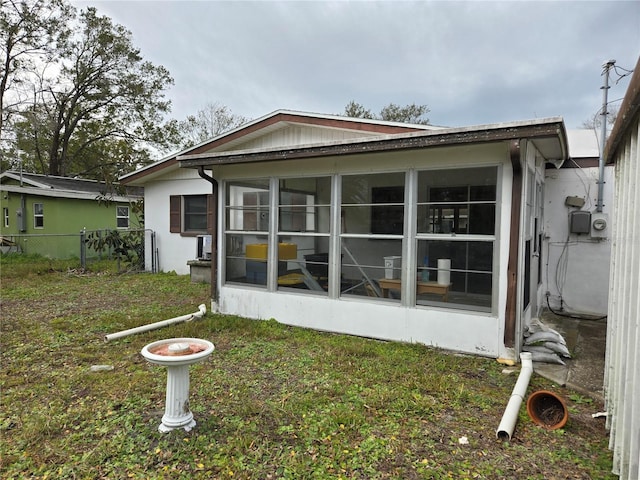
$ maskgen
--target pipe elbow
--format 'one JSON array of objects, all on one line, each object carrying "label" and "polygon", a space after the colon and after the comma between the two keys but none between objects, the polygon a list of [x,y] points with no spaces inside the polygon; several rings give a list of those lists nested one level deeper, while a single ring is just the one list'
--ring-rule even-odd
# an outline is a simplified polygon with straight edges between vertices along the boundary
[{"label": "pipe elbow", "polygon": [[521,369],[524,370],[525,369],[533,371],[532,355],[531,352],[520,352],[521,366],[522,364]]}]

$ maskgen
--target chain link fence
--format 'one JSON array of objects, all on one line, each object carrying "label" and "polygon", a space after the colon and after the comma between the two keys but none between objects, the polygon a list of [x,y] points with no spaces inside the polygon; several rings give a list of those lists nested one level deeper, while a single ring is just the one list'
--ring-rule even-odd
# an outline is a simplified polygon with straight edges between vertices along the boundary
[{"label": "chain link fence", "polygon": [[[145,262],[149,263],[150,271],[157,272],[156,237],[154,231],[146,229],[118,230],[105,229],[65,234],[13,234],[0,237],[0,251],[5,254],[39,255],[46,258],[64,260],[70,260],[77,259],[80,267],[85,268],[93,262],[104,260],[117,260],[133,270],[145,270]],[[149,255],[145,255],[145,247],[150,248]]]}]

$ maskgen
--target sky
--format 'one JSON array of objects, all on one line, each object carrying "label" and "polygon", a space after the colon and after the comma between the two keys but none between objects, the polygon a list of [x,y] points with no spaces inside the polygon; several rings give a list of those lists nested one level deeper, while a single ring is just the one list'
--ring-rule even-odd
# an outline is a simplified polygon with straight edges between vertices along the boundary
[{"label": "sky", "polygon": [[72,1],[77,8],[92,6],[129,30],[144,59],[167,68],[176,82],[165,94],[172,102],[171,117],[181,120],[212,103],[224,104],[234,113],[253,120],[280,109],[340,115],[352,99],[377,114],[388,103],[428,105],[430,124],[452,127],[477,125],[562,116],[568,128],[577,128],[598,113],[602,105],[603,63],[615,59],[617,70],[612,72],[608,99],[618,106],[628,87],[630,76],[618,77],[636,66],[640,52],[640,1],[385,1],[132,1],[122,0],[100,1]]}]

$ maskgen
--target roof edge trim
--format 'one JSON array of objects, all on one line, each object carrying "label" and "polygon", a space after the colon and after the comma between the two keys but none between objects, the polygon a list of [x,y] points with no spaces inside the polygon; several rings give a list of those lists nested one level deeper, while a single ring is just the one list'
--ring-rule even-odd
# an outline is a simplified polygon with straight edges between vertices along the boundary
[{"label": "roof edge trim", "polygon": [[618,115],[606,144],[603,157],[606,163],[612,163],[623,138],[627,131],[630,124],[640,109],[640,56],[636,65],[626,93],[621,104]]},{"label": "roof edge trim", "polygon": [[459,144],[483,143],[520,138],[534,138],[558,136],[561,146],[563,161],[568,154],[566,132],[561,116],[544,119],[467,127],[386,135],[331,143],[293,146],[285,149],[280,148],[272,149],[235,151],[182,155],[177,158],[180,167],[184,168],[233,163],[245,163],[348,154],[372,153],[392,150],[454,145]]}]

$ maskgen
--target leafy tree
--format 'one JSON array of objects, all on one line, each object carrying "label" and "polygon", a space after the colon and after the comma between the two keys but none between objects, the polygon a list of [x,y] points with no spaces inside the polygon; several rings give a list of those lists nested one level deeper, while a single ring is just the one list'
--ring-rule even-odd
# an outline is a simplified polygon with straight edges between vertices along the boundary
[{"label": "leafy tree", "polygon": [[51,58],[58,39],[63,39],[69,32],[66,22],[73,10],[61,0],[0,0],[0,138],[5,138],[3,130],[10,117],[23,102],[31,90],[28,86],[28,79],[37,67]]},{"label": "leafy tree", "polygon": [[367,109],[360,104],[352,100],[346,106],[344,112],[345,116],[356,118],[375,119],[379,120],[417,124],[428,125],[430,119],[422,117],[431,111],[426,105],[419,105],[413,104],[402,106],[391,103],[381,109],[380,113],[377,115],[371,113],[371,110]]},{"label": "leafy tree", "polygon": [[373,119],[376,118],[370,111],[360,104],[352,100],[346,105],[344,112],[344,116],[355,118]]},{"label": "leafy tree", "polygon": [[380,110],[380,118],[388,121],[401,122],[426,125],[430,123],[428,118],[421,118],[431,110],[425,105],[420,105],[412,104],[402,107],[395,104],[391,103]]},{"label": "leafy tree", "polygon": [[226,106],[216,102],[214,103],[209,103],[194,115],[189,115],[185,120],[178,123],[177,128],[179,136],[179,146],[182,148],[187,148],[210,139],[245,123],[248,121],[245,117],[235,114]]},{"label": "leafy tree", "polygon": [[[144,251],[145,242],[144,219],[144,201],[140,200],[135,202],[130,203],[130,208],[134,214],[133,217],[139,219],[139,224],[127,230],[119,230],[93,231],[88,234],[85,242],[87,247],[99,253],[107,253],[114,257],[118,261],[118,271],[123,261],[129,269],[136,270],[145,270],[144,260],[145,256]],[[100,198],[98,202],[108,207],[113,204],[111,197],[107,195]]]},{"label": "leafy tree", "polygon": [[79,175],[108,181],[149,162],[156,151],[167,146],[168,136],[162,123],[164,116],[170,109],[170,102],[164,98],[164,91],[173,81],[166,69],[143,60],[139,50],[133,46],[130,32],[107,17],[99,15],[94,7],[81,11],[75,22],[70,20],[71,32],[58,40],[55,49],[57,61],[53,74],[41,73],[33,85],[34,96],[31,107],[21,110],[22,120],[15,123],[16,143],[26,170],[64,176]]}]

